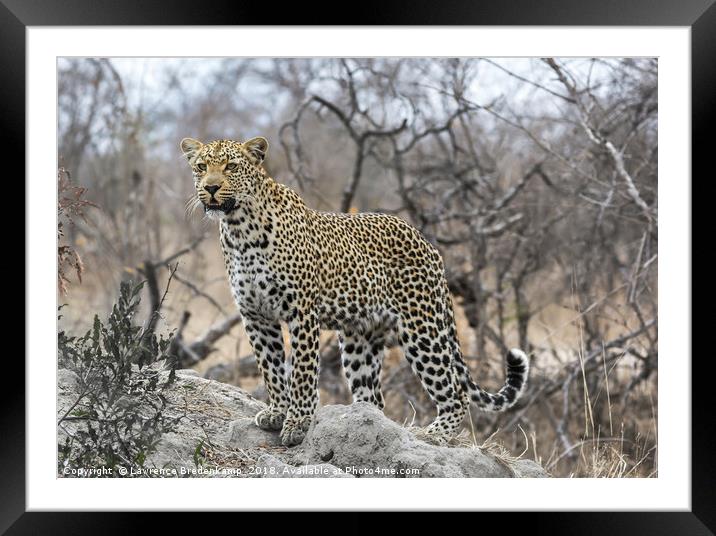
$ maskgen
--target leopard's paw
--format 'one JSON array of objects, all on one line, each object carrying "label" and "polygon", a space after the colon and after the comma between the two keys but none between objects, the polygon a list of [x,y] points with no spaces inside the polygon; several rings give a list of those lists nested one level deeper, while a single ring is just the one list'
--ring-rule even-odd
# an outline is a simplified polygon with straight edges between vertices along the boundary
[{"label": "leopard's paw", "polygon": [[299,444],[302,442],[310,426],[312,418],[309,416],[306,417],[296,418],[288,418],[284,421],[281,433],[281,438],[283,446],[291,446]]},{"label": "leopard's paw", "polygon": [[255,424],[260,428],[264,430],[271,430],[276,431],[281,430],[285,419],[285,414],[278,409],[272,406],[270,406],[258,412],[255,417]]},{"label": "leopard's paw", "polygon": [[430,426],[424,427],[414,427],[409,430],[414,434],[416,438],[429,444],[440,446],[448,446],[450,443],[452,438],[439,426],[432,422]]}]

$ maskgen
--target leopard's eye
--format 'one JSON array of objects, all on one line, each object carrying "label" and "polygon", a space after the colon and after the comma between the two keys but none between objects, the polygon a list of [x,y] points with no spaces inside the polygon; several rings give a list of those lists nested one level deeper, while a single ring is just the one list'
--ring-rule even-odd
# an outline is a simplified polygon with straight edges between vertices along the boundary
[{"label": "leopard's eye", "polygon": [[207,167],[205,163],[199,163],[198,162],[197,167],[200,171],[206,171]]},{"label": "leopard's eye", "polygon": [[233,162],[231,162],[227,164],[225,169],[228,171],[232,171],[236,169],[238,166],[238,164]]}]

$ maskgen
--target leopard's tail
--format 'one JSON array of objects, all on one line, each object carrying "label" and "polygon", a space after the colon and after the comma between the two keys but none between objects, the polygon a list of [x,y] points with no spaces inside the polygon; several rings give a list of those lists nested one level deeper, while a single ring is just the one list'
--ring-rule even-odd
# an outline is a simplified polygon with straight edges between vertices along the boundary
[{"label": "leopard's tail", "polygon": [[491,393],[486,391],[473,381],[470,375],[469,369],[463,358],[458,342],[452,300],[446,284],[445,289],[445,314],[449,340],[452,347],[454,369],[457,373],[457,378],[465,396],[482,410],[500,412],[508,409],[516,403],[525,391],[529,370],[529,358],[521,349],[511,349],[506,356],[506,381],[497,393]]}]

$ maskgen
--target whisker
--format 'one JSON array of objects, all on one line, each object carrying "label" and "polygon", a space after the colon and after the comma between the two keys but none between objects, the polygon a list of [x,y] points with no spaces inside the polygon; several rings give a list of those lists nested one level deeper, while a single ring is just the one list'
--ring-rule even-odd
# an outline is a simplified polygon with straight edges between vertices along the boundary
[{"label": "whisker", "polygon": [[188,219],[194,216],[197,210],[201,205],[200,201],[196,195],[192,195],[187,201],[185,205],[185,214]]}]

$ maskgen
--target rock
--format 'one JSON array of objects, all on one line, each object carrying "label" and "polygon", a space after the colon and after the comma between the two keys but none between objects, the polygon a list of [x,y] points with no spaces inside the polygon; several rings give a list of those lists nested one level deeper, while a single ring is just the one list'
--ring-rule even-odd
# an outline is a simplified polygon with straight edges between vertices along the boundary
[{"label": "rock", "polygon": [[353,475],[375,477],[492,477],[546,476],[543,470],[537,470],[536,464],[521,464],[515,469],[512,461],[499,459],[476,448],[455,448],[431,445],[419,440],[405,428],[386,418],[379,409],[369,403],[356,403],[349,406],[336,405],[323,407],[319,409],[303,443],[305,463],[328,462]]},{"label": "rock", "polygon": [[354,475],[348,474],[333,465],[325,463],[317,464],[310,464],[299,466],[292,466],[269,454],[260,457],[257,464],[256,469],[260,476],[264,478],[354,478]]},{"label": "rock", "polygon": [[[161,437],[155,452],[148,456],[146,467],[172,468],[184,475],[197,476],[193,471],[199,467],[213,469],[198,476],[240,476],[288,478],[371,477],[544,477],[548,474],[535,462],[497,456],[476,448],[458,448],[434,446],[419,440],[407,429],[385,417],[379,409],[367,403],[325,406],[319,409],[302,445],[290,448],[281,445],[279,432],[260,430],[254,423],[254,415],[267,405],[237,387],[199,377],[193,370],[179,370],[175,381],[165,393],[168,415],[180,418],[174,430]],[[60,369],[58,373],[58,414],[63,415],[78,397],[78,377],[72,372]],[[80,420],[64,424],[70,432],[83,424]],[[65,433],[60,429],[58,441],[64,441]],[[237,470],[228,475],[224,470]]]},{"label": "rock", "polygon": [[[76,373],[66,369],[59,369],[57,374],[58,390],[58,400],[57,409],[58,419],[65,415],[70,409],[72,405],[77,398],[77,394],[79,389],[79,378]],[[57,428],[57,435],[58,444],[63,445],[68,438],[68,429],[70,432],[74,431],[74,427],[68,422],[67,425]]]},{"label": "rock", "polygon": [[515,473],[515,476],[519,478],[545,478],[550,476],[538,463],[532,460],[524,459],[520,459],[512,462],[511,466]]},{"label": "rock", "polygon": [[253,418],[243,418],[231,422],[227,433],[226,440],[227,444],[231,447],[245,449],[249,449],[257,447],[276,446],[281,446],[280,432],[263,430],[256,425]]},{"label": "rock", "polygon": [[57,375],[58,389],[62,395],[63,392],[71,394],[75,393],[79,388],[79,378],[76,373],[66,369],[59,369]]},{"label": "rock", "polygon": [[200,376],[199,372],[193,369],[180,369],[176,371],[177,376],[178,375],[199,377]]}]

